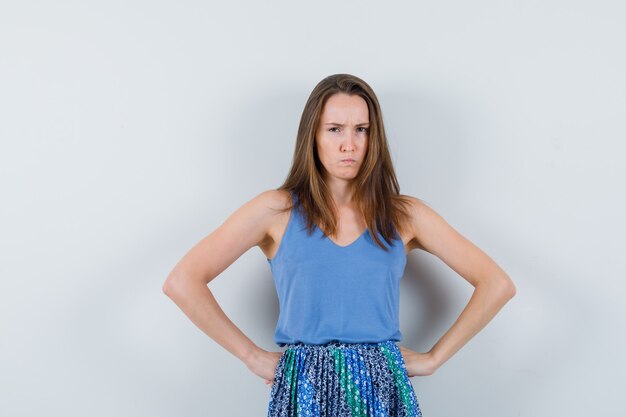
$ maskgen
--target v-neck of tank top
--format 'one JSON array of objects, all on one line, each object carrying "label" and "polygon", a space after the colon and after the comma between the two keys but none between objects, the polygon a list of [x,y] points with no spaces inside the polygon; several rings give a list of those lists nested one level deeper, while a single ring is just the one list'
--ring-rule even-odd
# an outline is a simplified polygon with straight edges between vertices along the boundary
[{"label": "v-neck of tank top", "polygon": [[344,246],[342,246],[331,240],[329,236],[325,234],[317,224],[315,225],[331,244],[338,248],[343,249],[347,248],[354,245],[364,237],[366,233],[370,230],[366,227],[366,229],[354,240],[350,243]]},{"label": "v-neck of tank top", "polygon": [[[364,238],[366,234],[369,234],[369,228],[366,227],[364,231],[352,242],[347,245],[343,246],[339,245],[328,237],[316,223],[312,224],[319,230],[322,235],[324,235],[331,245],[339,250],[347,250],[355,245]],[[280,241],[277,249],[274,255],[271,259],[266,257],[267,262],[271,263],[275,260],[278,255],[282,250],[284,240],[291,223],[295,221],[294,216],[297,215],[295,207],[292,207],[289,218],[287,224]]]}]

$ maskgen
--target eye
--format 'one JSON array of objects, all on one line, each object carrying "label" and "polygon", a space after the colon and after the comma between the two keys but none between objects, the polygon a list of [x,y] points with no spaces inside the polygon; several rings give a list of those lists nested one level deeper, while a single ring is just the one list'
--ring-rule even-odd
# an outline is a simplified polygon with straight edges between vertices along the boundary
[{"label": "eye", "polygon": [[362,132],[368,132],[369,130],[369,128],[363,127],[359,127],[359,129],[363,129]]},{"label": "eye", "polygon": [[331,127],[329,130],[329,131],[334,132],[333,128],[334,129],[339,129],[336,127]]}]

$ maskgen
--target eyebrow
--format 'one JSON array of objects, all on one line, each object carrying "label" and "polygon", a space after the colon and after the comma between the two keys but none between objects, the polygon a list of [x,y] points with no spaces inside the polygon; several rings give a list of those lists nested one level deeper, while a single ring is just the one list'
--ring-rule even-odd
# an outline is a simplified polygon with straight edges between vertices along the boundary
[{"label": "eyebrow", "polygon": [[[325,125],[334,125],[343,127],[345,125],[343,124],[342,124],[334,122],[327,122],[329,123],[325,123]],[[359,123],[354,126],[357,126],[367,125],[371,124],[368,122],[362,122],[364,123]]]}]

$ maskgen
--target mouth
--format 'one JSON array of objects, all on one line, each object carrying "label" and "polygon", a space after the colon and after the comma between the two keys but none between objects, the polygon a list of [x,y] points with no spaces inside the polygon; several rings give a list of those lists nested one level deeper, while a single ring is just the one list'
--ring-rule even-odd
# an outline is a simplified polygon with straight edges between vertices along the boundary
[{"label": "mouth", "polygon": [[356,162],[354,161],[356,160],[349,158],[347,159],[342,159],[341,162],[348,163]]}]

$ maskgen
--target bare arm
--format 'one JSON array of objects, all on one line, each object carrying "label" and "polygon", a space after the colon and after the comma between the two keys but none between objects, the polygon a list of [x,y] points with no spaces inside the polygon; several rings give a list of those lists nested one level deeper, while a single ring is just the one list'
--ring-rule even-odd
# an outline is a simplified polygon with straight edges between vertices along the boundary
[{"label": "bare arm", "polygon": [[219,305],[208,287],[208,283],[216,277],[249,249],[265,240],[272,220],[276,212],[270,209],[280,200],[280,192],[271,190],[260,194],[242,206],[226,219],[224,223],[194,246],[175,266],[168,276],[163,286],[163,291],[187,316],[199,328],[216,342],[245,363],[259,375],[272,380],[271,370],[277,360],[272,361],[269,356],[264,356],[265,351],[253,343],[226,315]]},{"label": "bare arm", "polygon": [[416,374],[430,374],[445,362],[483,328],[516,293],[516,289],[511,279],[489,256],[459,233],[432,209],[422,202],[415,199],[412,225],[416,246],[438,257],[452,269],[469,282],[475,289],[467,305],[458,318],[426,355],[427,360],[430,364],[430,370],[416,366]]}]

